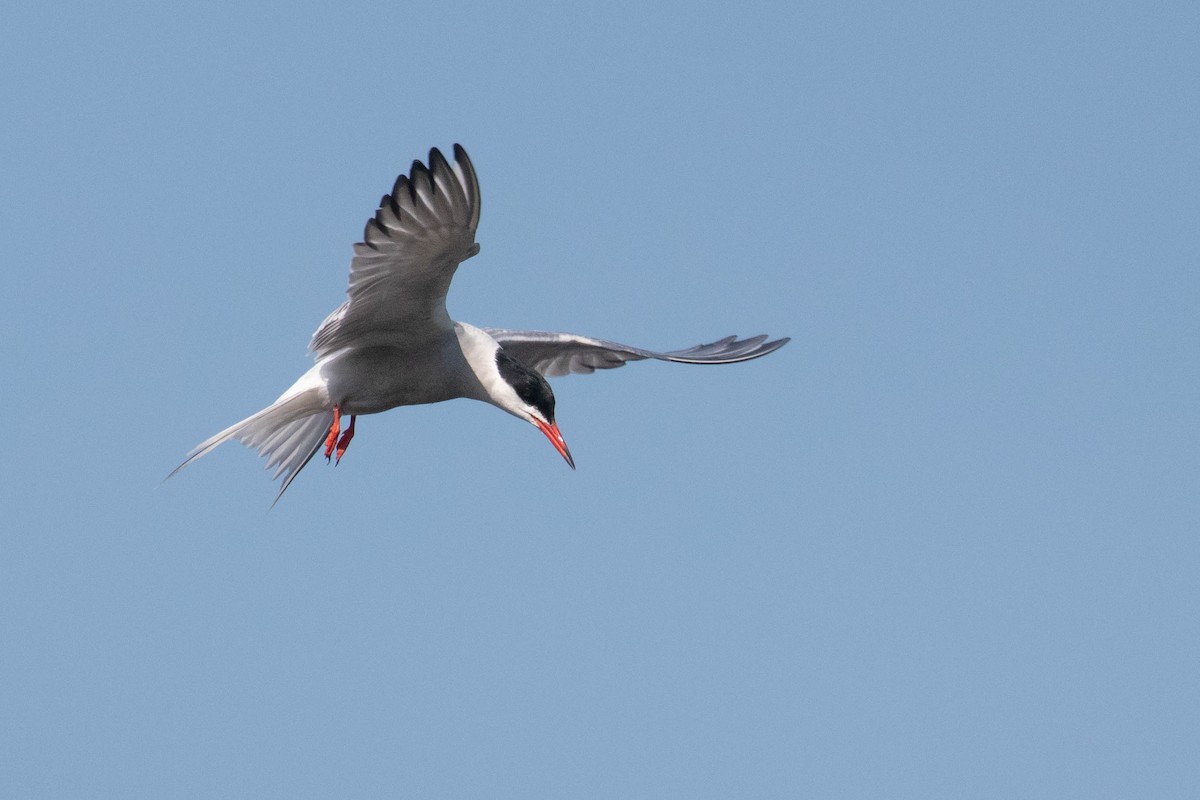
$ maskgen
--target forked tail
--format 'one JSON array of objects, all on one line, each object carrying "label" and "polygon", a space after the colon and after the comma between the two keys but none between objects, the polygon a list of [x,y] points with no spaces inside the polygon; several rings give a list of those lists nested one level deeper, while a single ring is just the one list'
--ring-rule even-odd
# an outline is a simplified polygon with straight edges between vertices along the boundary
[{"label": "forked tail", "polygon": [[252,448],[260,455],[267,458],[266,469],[276,469],[272,479],[283,477],[283,482],[275,499],[276,503],[297,475],[322,446],[333,420],[333,411],[322,408],[316,391],[307,391],[281,400],[224,430],[196,446],[184,461],[168,475],[168,480],[189,464],[230,439],[235,439]]}]

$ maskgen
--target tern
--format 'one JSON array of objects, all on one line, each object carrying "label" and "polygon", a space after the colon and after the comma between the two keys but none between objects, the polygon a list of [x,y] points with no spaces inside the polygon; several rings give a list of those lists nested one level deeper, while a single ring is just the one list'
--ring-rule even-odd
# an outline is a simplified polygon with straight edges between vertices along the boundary
[{"label": "tern", "polygon": [[317,452],[338,464],[354,436],[357,415],[378,413],[400,406],[467,398],[489,403],[537,427],[572,468],[576,465],[555,419],[555,398],[546,378],[619,367],[630,361],[649,359],[694,364],[728,364],[758,358],[781,348],[789,338],[768,341],[764,334],[740,340],[735,336],[681,350],[658,352],[576,334],[477,327],[450,319],[444,302],[458,265],[480,252],[475,236],[480,217],[480,189],[474,168],[463,147],[454,144],[452,165],[436,147],[430,150],[427,166],[416,159],[407,175],[401,174],[364,229],[363,241],[354,245],[346,301],[321,323],[308,345],[316,363],[271,405],[198,444],[168,477],[232,438],[255,450],[282,481],[276,502]]}]

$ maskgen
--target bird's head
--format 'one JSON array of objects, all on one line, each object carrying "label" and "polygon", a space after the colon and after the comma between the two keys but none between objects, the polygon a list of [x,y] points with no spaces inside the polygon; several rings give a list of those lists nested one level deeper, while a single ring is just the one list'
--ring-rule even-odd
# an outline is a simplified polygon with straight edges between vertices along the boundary
[{"label": "bird's head", "polygon": [[543,433],[571,468],[575,469],[574,461],[557,425],[554,414],[555,402],[553,391],[542,375],[507,355],[502,349],[496,349],[496,365],[503,380],[515,392],[515,398],[510,398],[502,407],[511,413],[531,423]]}]

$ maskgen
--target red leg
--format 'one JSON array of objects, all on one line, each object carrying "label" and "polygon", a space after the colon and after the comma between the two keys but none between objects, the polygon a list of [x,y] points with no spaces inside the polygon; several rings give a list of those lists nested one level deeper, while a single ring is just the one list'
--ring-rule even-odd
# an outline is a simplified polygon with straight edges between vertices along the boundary
[{"label": "red leg", "polygon": [[340,410],[339,406],[335,404],[333,411],[333,420],[325,444],[325,450],[324,454],[328,462],[331,457],[338,439],[338,435],[340,430]]},{"label": "red leg", "polygon": [[343,433],[337,443],[335,466],[338,462],[339,463],[354,435],[355,429],[356,415],[351,415],[349,425]]}]

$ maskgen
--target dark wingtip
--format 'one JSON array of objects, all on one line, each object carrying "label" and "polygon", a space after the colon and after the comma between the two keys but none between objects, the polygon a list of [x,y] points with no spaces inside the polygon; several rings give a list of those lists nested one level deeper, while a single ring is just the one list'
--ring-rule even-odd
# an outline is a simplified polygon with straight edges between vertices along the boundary
[{"label": "dark wingtip", "polygon": [[393,201],[401,192],[405,192],[412,196],[412,190],[408,176],[405,174],[400,174],[395,181],[392,192]]},{"label": "dark wingtip", "polygon": [[432,172],[436,172],[449,169],[449,164],[441,152],[437,147],[432,147],[429,153],[429,166]]},{"label": "dark wingtip", "polygon": [[[769,354],[779,349],[785,345],[791,340],[790,337],[783,337],[779,339],[765,342],[760,344],[756,342],[755,346],[748,349],[748,354],[743,360],[752,360]],[[760,342],[766,338],[766,334],[759,337],[753,337]]]}]

